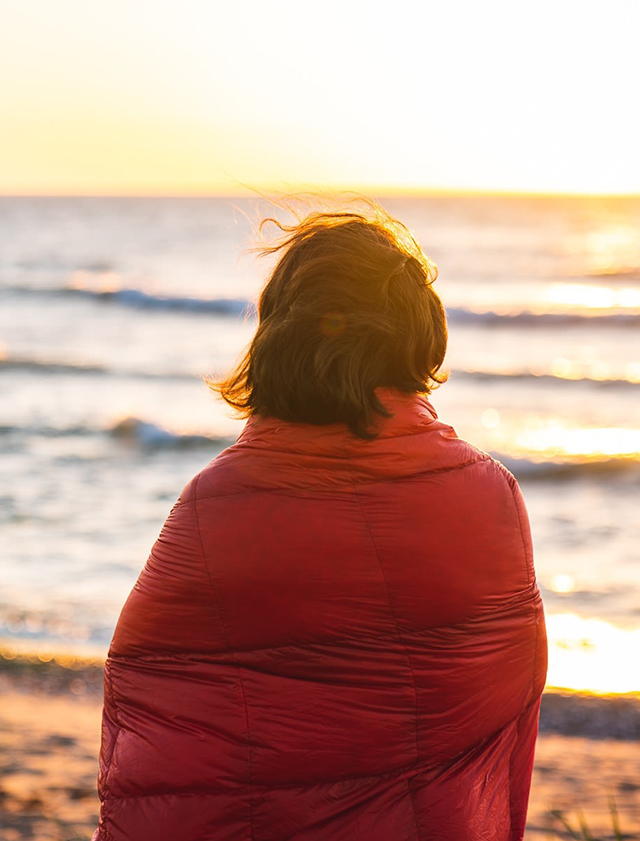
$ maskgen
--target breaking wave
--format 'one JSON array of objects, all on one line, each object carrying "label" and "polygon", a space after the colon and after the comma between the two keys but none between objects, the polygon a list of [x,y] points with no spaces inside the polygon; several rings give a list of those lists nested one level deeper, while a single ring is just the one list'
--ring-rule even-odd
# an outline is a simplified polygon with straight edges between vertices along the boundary
[{"label": "breaking wave", "polygon": [[50,374],[68,373],[81,375],[85,374],[90,375],[102,375],[109,374],[110,370],[105,366],[88,364],[49,361],[17,357],[0,358],[0,371],[23,371]]},{"label": "breaking wave", "polygon": [[170,430],[155,423],[134,417],[130,417],[117,421],[107,431],[112,437],[139,445],[143,447],[156,448],[178,448],[198,446],[209,446],[216,444],[225,446],[231,444],[234,439],[215,437],[197,433],[182,433]]},{"label": "breaking wave", "polygon": [[636,473],[640,476],[640,460],[633,457],[604,457],[596,459],[570,460],[541,460],[533,458],[515,457],[502,453],[490,454],[500,462],[519,479],[528,480],[558,478],[577,478],[587,476],[611,476]]},{"label": "breaking wave", "polygon": [[163,310],[226,315],[230,316],[253,315],[255,308],[253,302],[243,298],[205,298],[182,296],[166,296],[152,294],[136,288],[102,289],[93,289],[71,286],[45,288],[39,287],[4,287],[11,292],[27,295],[86,299],[101,303],[113,303],[127,307],[142,309]]},{"label": "breaking wave", "polygon": [[156,448],[171,449],[202,446],[211,447],[223,447],[231,444],[236,440],[227,436],[206,435],[201,433],[173,431],[151,421],[133,417],[128,417],[119,420],[104,428],[80,426],[59,427],[47,426],[16,426],[10,425],[0,426],[0,435],[33,436],[56,438],[82,436],[107,436],[113,439],[145,448],[156,449]]},{"label": "breaking wave", "polygon": [[[69,285],[61,287],[3,287],[7,291],[23,295],[76,298],[140,309],[187,312],[238,317],[238,316],[255,317],[257,310],[255,302],[245,298],[207,298],[152,294],[136,288],[94,289]],[[512,312],[480,311],[459,307],[447,307],[447,315],[450,321],[475,325],[508,326],[522,326],[537,328],[589,325],[593,326],[640,327],[640,313],[615,311],[597,313],[516,311]]]},{"label": "breaking wave", "polygon": [[65,362],[35,358],[8,356],[0,359],[0,371],[35,373],[42,375],[68,374],[82,376],[108,376],[139,379],[172,380],[199,379],[199,375],[190,372],[130,369],[120,369],[97,364],[86,364],[79,362]]},{"label": "breaking wave", "polygon": [[[32,436],[49,438],[101,436],[146,449],[176,449],[194,447],[223,448],[234,443],[237,436],[230,436],[171,430],[156,422],[133,416],[120,419],[104,427],[71,426],[67,427],[0,425],[0,435],[23,438]],[[629,456],[590,458],[577,458],[542,460],[537,456],[513,456],[503,451],[490,453],[518,478],[530,480],[556,478],[576,478],[586,476],[612,477],[618,475],[640,473],[640,458]]]},{"label": "breaking wave", "polygon": [[[124,377],[128,378],[162,380],[173,380],[198,379],[203,375],[194,372],[180,371],[129,369],[114,368],[104,365],[14,356],[0,357],[0,371],[19,371],[50,375],[62,374]],[[537,373],[526,371],[507,372],[454,369],[450,372],[452,382],[461,380],[480,381],[539,383],[553,385],[586,385],[601,388],[640,388],[640,381],[616,377],[606,379],[586,376],[578,377],[565,377],[555,375],[549,372]]]},{"label": "breaking wave", "polygon": [[481,325],[502,326],[524,326],[534,328],[577,326],[589,326],[636,327],[640,326],[640,313],[628,313],[616,311],[607,313],[587,314],[572,312],[548,312],[538,313],[526,311],[507,313],[503,313],[492,311],[476,311],[463,308],[449,307],[447,313],[449,320],[455,322]]},{"label": "breaking wave", "polygon": [[599,387],[624,388],[629,387],[637,389],[640,385],[640,381],[623,378],[598,378],[586,376],[578,377],[565,377],[556,375],[549,372],[541,373],[534,373],[526,371],[516,372],[502,372],[455,370],[451,371],[451,381],[465,379],[479,381],[495,381],[499,382],[520,381],[528,383],[538,382],[553,385],[585,385]]}]

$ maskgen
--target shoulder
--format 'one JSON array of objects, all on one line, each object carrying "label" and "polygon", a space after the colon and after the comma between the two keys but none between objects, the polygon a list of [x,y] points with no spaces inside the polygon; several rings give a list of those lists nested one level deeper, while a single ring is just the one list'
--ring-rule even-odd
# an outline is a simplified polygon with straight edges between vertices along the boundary
[{"label": "shoulder", "polygon": [[512,493],[518,488],[517,480],[511,471],[500,461],[489,453],[481,449],[462,438],[458,438],[454,433],[454,440],[457,446],[459,462],[462,467],[474,465],[484,473],[487,482],[500,486],[509,488]]},{"label": "shoulder", "polygon": [[516,504],[516,507],[524,506],[522,495],[518,481],[514,475],[504,464],[494,457],[484,454],[488,456],[487,461],[495,482],[508,489]]},{"label": "shoulder", "polygon": [[186,505],[202,499],[233,493],[234,487],[235,471],[232,464],[234,446],[223,450],[188,481],[182,489],[177,501],[176,505]]},{"label": "shoulder", "polygon": [[453,469],[465,469],[470,468],[487,483],[512,488],[517,486],[517,479],[505,465],[489,453],[476,446],[469,441],[458,436],[453,427],[439,421],[434,428],[439,440],[437,461]]},{"label": "shoulder", "polygon": [[500,461],[489,454],[484,453],[485,459],[493,476],[495,481],[508,487],[513,494],[518,487],[518,483],[516,478],[512,472]]},{"label": "shoulder", "polygon": [[498,493],[502,493],[506,496],[513,502],[521,528],[523,517],[526,516],[525,504],[519,484],[515,476],[504,464],[494,457],[484,452],[484,458],[481,463],[486,466],[487,482],[493,486]]},{"label": "shoulder", "polygon": [[458,467],[467,469],[473,477],[472,481],[477,492],[485,498],[489,495],[502,500],[503,509],[510,509],[514,515],[514,519],[518,524],[519,530],[527,532],[529,528],[528,517],[524,500],[518,481],[512,472],[499,460],[463,439],[455,438],[459,449],[459,462]]},{"label": "shoulder", "polygon": [[176,505],[186,505],[194,502],[197,498],[197,490],[200,479],[206,468],[204,468],[190,479],[180,492]]}]

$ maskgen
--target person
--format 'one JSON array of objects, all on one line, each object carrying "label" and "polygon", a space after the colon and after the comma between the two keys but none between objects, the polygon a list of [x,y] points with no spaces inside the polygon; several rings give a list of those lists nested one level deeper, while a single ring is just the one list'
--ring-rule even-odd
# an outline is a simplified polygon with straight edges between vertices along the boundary
[{"label": "person", "polygon": [[499,841],[523,839],[546,660],[544,613],[534,571],[530,530],[523,498],[514,477],[496,460],[463,440],[437,416],[428,395],[447,378],[441,373],[447,342],[446,314],[434,287],[437,271],[406,227],[371,204],[372,211],[316,211],[282,229],[281,240],[263,251],[278,258],[259,299],[257,331],[244,358],[227,378],[209,385],[247,419],[239,438],[187,484],[173,508],[120,617],[106,663],[99,789],[102,807],[94,841]]}]

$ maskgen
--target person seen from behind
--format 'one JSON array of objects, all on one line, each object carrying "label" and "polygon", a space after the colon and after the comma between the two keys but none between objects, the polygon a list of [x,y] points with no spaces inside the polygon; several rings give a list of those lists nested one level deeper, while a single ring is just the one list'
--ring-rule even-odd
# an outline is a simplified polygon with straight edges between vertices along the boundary
[{"label": "person seen from behind", "polygon": [[434,288],[437,272],[409,230],[372,201],[364,208],[313,212],[282,229],[282,240],[264,249],[276,262],[259,299],[257,331],[246,353],[229,377],[209,385],[247,419],[239,438],[189,481],[171,511],[118,621],[106,664],[99,784],[101,811],[94,841],[516,841],[524,834],[547,651],[543,609],[534,571],[529,521],[518,483],[504,466],[462,439],[436,415],[429,394],[447,378],[441,372],[447,344],[446,312]]}]

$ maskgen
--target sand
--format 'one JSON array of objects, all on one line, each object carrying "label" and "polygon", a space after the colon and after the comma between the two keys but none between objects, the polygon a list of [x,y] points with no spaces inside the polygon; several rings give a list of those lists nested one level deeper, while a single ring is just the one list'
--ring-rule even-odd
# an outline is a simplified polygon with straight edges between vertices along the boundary
[{"label": "sand", "polygon": [[[98,809],[96,790],[97,758],[100,737],[101,671],[99,664],[81,664],[72,669],[53,664],[0,661],[0,840],[37,839],[41,841],[88,841],[96,825]],[[595,839],[615,838],[608,798],[614,796],[620,825],[626,839],[640,838],[640,704],[637,698],[616,700],[557,695],[546,696],[540,736],[538,741],[526,839],[572,838],[557,813],[561,812],[577,835],[580,810]],[[552,730],[567,727],[584,734],[568,735]],[[628,738],[610,738],[607,732]]]}]

